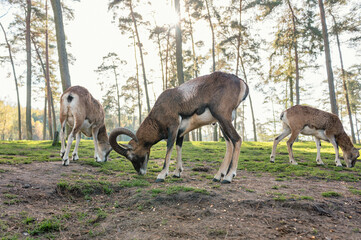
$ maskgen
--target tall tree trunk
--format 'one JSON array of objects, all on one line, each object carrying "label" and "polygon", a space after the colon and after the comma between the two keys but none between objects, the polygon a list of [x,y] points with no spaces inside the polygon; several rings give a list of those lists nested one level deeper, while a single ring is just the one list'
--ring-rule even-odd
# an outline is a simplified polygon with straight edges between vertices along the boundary
[{"label": "tall tree trunk", "polygon": [[331,110],[334,114],[338,115],[338,111],[335,93],[335,91],[333,73],[331,62],[330,48],[329,45],[328,32],[326,22],[324,7],[323,0],[318,0],[320,11],[321,21],[322,25],[323,41],[324,39],[325,55],[327,72],[329,89],[330,102],[331,106]]},{"label": "tall tree trunk", "polygon": [[289,67],[288,74],[289,85],[290,97],[290,106],[294,106],[294,97],[293,86],[292,69],[292,65],[291,58],[292,60],[291,53],[291,47],[287,50],[289,50],[289,60],[288,69]]},{"label": "tall tree trunk", "polygon": [[299,78],[300,78],[299,71],[299,64],[298,51],[297,36],[296,21],[297,19],[294,12],[290,2],[290,0],[287,0],[288,5],[292,15],[293,33],[293,42],[295,62],[296,79],[295,80],[296,99],[296,105],[299,105],[300,103],[300,97]]},{"label": "tall tree trunk", "polygon": [[[237,48],[236,65],[236,76],[238,76],[239,68],[240,49],[241,43],[241,33],[242,15],[242,0],[240,0],[239,11],[239,23],[238,32],[237,41],[237,45],[236,50]],[[235,125],[234,126],[236,130],[237,122],[237,110],[236,108],[236,112],[233,125]]]},{"label": "tall tree trunk", "polygon": [[147,81],[145,69],[145,65],[143,57],[142,48],[142,44],[140,41],[140,39],[138,31],[137,24],[134,14],[132,4],[132,0],[130,0],[130,5],[129,3],[131,14],[132,19],[134,26],[134,28],[137,39],[137,44],[139,49],[139,53],[140,55],[142,68],[143,74],[144,83],[146,98],[147,106],[147,110],[149,114],[150,111],[150,104],[148,92]]},{"label": "tall tree trunk", "polygon": [[165,64],[165,85],[163,85],[163,91],[167,89],[168,79],[168,63],[170,43],[170,30],[169,28],[167,35],[167,44]]},{"label": "tall tree trunk", "polygon": [[139,127],[142,121],[141,104],[140,90],[139,77],[139,72],[137,56],[136,51],[136,44],[134,32],[133,33],[133,38],[134,54],[136,66],[136,77],[137,87],[138,109],[138,113]]},{"label": "tall tree trunk", "polygon": [[175,10],[178,17],[178,20],[175,27],[176,45],[176,57],[177,71],[178,85],[180,85],[184,83],[183,65],[182,48],[182,35],[180,23],[181,22],[180,7],[180,0],[175,0]]},{"label": "tall tree trunk", "polygon": [[28,140],[32,140],[32,131],[31,112],[31,85],[32,80],[31,77],[32,73],[31,52],[31,46],[30,31],[31,11],[31,0],[27,0],[26,31],[26,43],[27,63],[27,90],[26,111],[26,122],[27,138]]},{"label": "tall tree trunk", "polygon": [[[252,100],[251,95],[249,92],[248,99],[249,97],[251,111],[252,119],[253,129],[254,141],[257,141],[257,135],[256,122],[254,112]],[[248,84],[248,81],[246,73],[242,56],[240,56],[240,60],[243,73],[244,73],[244,77],[247,84]],[[243,116],[244,114],[244,109],[243,111]]]},{"label": "tall tree trunk", "polygon": [[[211,30],[212,36],[212,71],[215,72],[216,70],[215,52],[215,39],[214,28],[213,26],[211,17],[209,7],[208,0],[205,0],[207,11],[207,16]],[[217,124],[214,125],[213,134],[213,141],[218,141],[218,133]]]},{"label": "tall tree trunk", "polygon": [[4,34],[5,40],[8,48],[10,61],[12,66],[12,69],[14,77],[16,90],[17,98],[18,119],[18,139],[20,140],[22,139],[21,120],[21,109],[19,95],[18,85],[17,78],[15,70],[15,67],[12,55],[10,43],[8,41],[7,36],[2,24],[0,22],[0,27],[1,27]]},{"label": "tall tree trunk", "polygon": [[51,0],[52,8],[53,8],[55,25],[56,31],[57,47],[58,51],[59,63],[61,77],[62,87],[63,91],[64,91],[71,86],[70,74],[69,70],[67,54],[66,48],[65,35],[63,22],[62,11],[60,0]]},{"label": "tall tree trunk", "polygon": [[335,18],[333,14],[331,12],[331,15],[333,19],[336,37],[338,49],[340,60],[342,76],[343,86],[344,93],[346,101],[348,115],[349,117],[350,126],[351,130],[352,140],[353,143],[356,143],[356,141],[354,129],[353,125],[352,114],[350,104],[348,91],[347,87],[346,76],[344,68],[342,55],[340,43],[339,38],[338,29],[338,25]]},{"label": "tall tree trunk", "polygon": [[164,73],[163,57],[162,51],[161,44],[160,34],[157,34],[157,39],[159,54],[158,52],[160,59],[161,69],[162,79],[162,83],[164,87],[165,78]]},{"label": "tall tree trunk", "polygon": [[45,102],[44,104],[44,108],[43,123],[43,140],[46,140],[46,126],[47,116],[46,118],[47,112],[47,98],[45,93],[44,102]]},{"label": "tall tree trunk", "polygon": [[120,95],[119,91],[118,78],[117,79],[118,73],[117,75],[115,64],[113,60],[112,59],[113,65],[113,69],[115,80],[117,95],[117,107],[118,123],[119,128],[120,126]]},{"label": "tall tree trunk", "polygon": [[360,139],[358,125],[357,116],[357,112],[356,109],[354,113],[355,117],[356,131],[358,140],[358,144],[360,144]]},{"label": "tall tree trunk", "polygon": [[[175,0],[175,10],[178,17],[178,20],[175,26],[176,46],[176,57],[177,71],[178,85],[180,85],[184,83],[183,63],[182,50],[182,38],[181,25],[180,4],[179,0]],[[184,141],[189,141],[189,134],[186,134],[184,137]]]},{"label": "tall tree trunk", "polygon": [[[198,70],[199,70],[197,58],[195,50],[195,46],[194,39],[193,30],[192,21],[189,12],[188,13],[189,23],[191,40],[192,48],[193,61],[194,75],[193,77],[196,78],[198,77]],[[199,141],[200,141],[199,139],[202,139],[201,133],[202,134],[201,128],[200,127],[197,131],[197,136]]]},{"label": "tall tree trunk", "polygon": [[[46,70],[46,74],[45,74],[47,94],[48,104],[48,113],[49,129],[49,133],[50,139],[54,139],[54,135],[52,127],[52,119],[51,114],[52,116],[51,109],[51,94],[50,81],[49,62],[49,54],[48,35],[48,15],[47,0],[46,0],[45,4],[46,12],[46,21],[45,40],[45,44],[46,52],[45,50]],[[55,130],[55,125],[54,128]]]}]

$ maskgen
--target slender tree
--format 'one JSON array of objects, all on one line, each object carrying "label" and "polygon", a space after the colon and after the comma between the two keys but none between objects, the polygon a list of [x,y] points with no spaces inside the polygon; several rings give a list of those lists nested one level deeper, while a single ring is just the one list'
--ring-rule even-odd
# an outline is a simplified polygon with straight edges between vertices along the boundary
[{"label": "slender tree", "polygon": [[0,27],[1,27],[4,34],[5,40],[8,48],[10,61],[12,66],[12,69],[14,77],[16,90],[17,97],[17,101],[18,119],[18,139],[20,140],[22,139],[21,120],[21,109],[19,95],[18,85],[17,76],[15,71],[15,67],[13,59],[11,50],[11,46],[7,38],[7,36],[2,24],[0,22]]},{"label": "slender tree", "polygon": [[32,135],[32,131],[31,112],[31,96],[32,88],[31,90],[32,82],[31,76],[32,74],[31,51],[31,40],[30,36],[31,12],[32,6],[31,0],[27,0],[26,22],[26,43],[27,63],[27,82],[26,113],[26,126],[27,138],[28,140],[32,140],[33,136]]},{"label": "slender tree", "polygon": [[335,92],[334,81],[332,66],[331,61],[331,57],[329,43],[327,26],[326,22],[326,18],[324,8],[323,0],[318,0],[319,5],[322,28],[322,29],[324,44],[325,57],[326,63],[327,75],[329,90],[329,95],[332,113],[338,115],[338,111]]},{"label": "slender tree", "polygon": [[63,91],[64,91],[71,86],[70,71],[69,72],[68,59],[66,47],[65,36],[63,20],[62,9],[61,5],[60,0],[51,0],[52,8],[53,8],[55,25],[56,31],[57,46],[58,52],[59,63],[61,78],[62,85]]}]

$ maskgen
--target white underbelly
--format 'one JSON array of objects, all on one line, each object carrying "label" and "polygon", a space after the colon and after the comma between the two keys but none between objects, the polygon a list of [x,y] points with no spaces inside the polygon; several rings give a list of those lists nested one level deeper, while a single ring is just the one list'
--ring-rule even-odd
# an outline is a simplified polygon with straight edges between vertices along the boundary
[{"label": "white underbelly", "polygon": [[301,134],[306,135],[311,135],[323,140],[328,141],[328,139],[325,134],[325,130],[318,129],[307,127],[309,126],[307,126],[302,129]]},{"label": "white underbelly", "polygon": [[[91,137],[92,135],[92,130],[93,124],[89,123],[89,122],[86,118],[82,124],[80,128],[80,131],[86,135],[86,136]],[[74,127],[74,120],[73,116],[68,116],[67,121],[68,125],[72,128]]]},{"label": "white underbelly", "polygon": [[200,115],[195,114],[188,118],[181,119],[180,129],[179,127],[179,129],[182,133],[180,137],[193,130],[202,126],[217,122],[217,121],[213,116],[208,108],[206,108],[204,112]]}]

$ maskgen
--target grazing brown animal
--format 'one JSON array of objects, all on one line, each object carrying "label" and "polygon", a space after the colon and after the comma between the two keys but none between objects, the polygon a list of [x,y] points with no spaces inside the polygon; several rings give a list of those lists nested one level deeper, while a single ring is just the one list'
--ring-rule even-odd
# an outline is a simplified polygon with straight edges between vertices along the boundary
[{"label": "grazing brown animal", "polygon": [[[60,117],[61,129],[60,133],[61,143],[61,149],[60,154],[63,160],[63,165],[65,166],[69,165],[69,154],[72,142],[76,136],[76,142],[72,157],[73,160],[78,160],[78,148],[81,136],[81,132],[87,136],[93,138],[95,150],[94,157],[97,162],[106,162],[109,154],[112,149],[109,143],[108,137],[104,121],[105,114],[102,105],[97,100],[93,98],[89,91],[85,88],[80,86],[74,86],[67,89],[62,95],[60,101]],[[65,149],[65,126],[66,122],[72,129],[68,139],[67,145]]]},{"label": "grazing brown animal", "polygon": [[342,149],[345,162],[346,162],[347,167],[354,167],[357,159],[359,156],[359,151],[355,148],[347,134],[345,132],[342,124],[337,115],[314,108],[306,106],[296,105],[284,111],[281,115],[281,119],[283,123],[283,131],[279,136],[275,138],[272,151],[270,158],[270,162],[274,162],[276,148],[278,144],[282,139],[291,134],[287,144],[289,155],[289,160],[291,164],[297,164],[293,155],[292,146],[295,140],[300,133],[304,135],[310,135],[314,136],[317,148],[317,153],[316,162],[319,164],[324,164],[321,159],[320,152],[321,144],[320,139],[330,142],[333,146],[335,150],[335,162],[336,166],[342,166],[339,157],[338,145]]},{"label": "grazing brown animal", "polygon": [[[225,156],[218,172],[214,177],[213,181],[219,181],[224,177],[222,183],[230,183],[236,174],[238,161],[242,140],[232,125],[232,116],[240,103],[247,97],[249,89],[245,82],[234,75],[221,72],[215,72],[209,75],[199,77],[191,80],[175,88],[166,90],[160,95],[151,111],[145,120],[143,121],[135,135],[130,131],[124,128],[118,128],[113,130],[109,137],[110,143],[114,150],[131,161],[134,167],[139,174],[145,174],[149,157],[151,147],[162,139],[167,139],[167,150],[163,169],[159,174],[156,181],[159,182],[164,180],[168,173],[172,149],[175,142],[177,147],[177,164],[174,176],[179,178],[183,169],[181,155],[181,151],[184,135],[192,130],[208,124],[219,122],[220,128],[225,138],[227,147]],[[118,145],[115,138],[121,134],[125,134],[132,138],[128,145]]]}]

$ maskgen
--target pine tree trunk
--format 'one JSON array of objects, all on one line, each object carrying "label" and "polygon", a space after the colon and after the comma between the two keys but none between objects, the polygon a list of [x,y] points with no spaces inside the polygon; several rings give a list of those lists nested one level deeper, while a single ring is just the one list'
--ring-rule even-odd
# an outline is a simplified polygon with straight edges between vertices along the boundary
[{"label": "pine tree trunk", "polygon": [[300,76],[299,75],[299,68],[298,49],[297,38],[296,21],[296,17],[290,2],[290,0],[287,0],[288,5],[292,15],[293,33],[293,43],[295,58],[295,65],[296,77],[295,81],[296,99],[296,105],[299,105],[300,103],[300,97],[299,80]]},{"label": "pine tree trunk", "polygon": [[27,5],[26,26],[26,43],[27,63],[27,87],[26,108],[26,126],[27,138],[28,140],[32,140],[32,131],[31,112],[31,95],[32,81],[31,77],[32,73],[31,52],[31,46],[30,31],[31,11],[31,0],[27,0]]},{"label": "pine tree trunk", "polygon": [[358,125],[357,116],[357,112],[356,109],[354,113],[355,117],[356,131],[357,134],[358,144],[360,144],[360,139]]},{"label": "pine tree trunk", "polygon": [[10,61],[12,66],[12,69],[14,77],[16,90],[17,98],[18,119],[18,139],[20,140],[22,139],[21,120],[21,111],[19,95],[18,85],[17,78],[15,70],[15,67],[12,55],[10,43],[8,41],[7,36],[2,24],[0,22],[0,27],[1,27],[4,34],[5,40],[8,48]]},{"label": "pine tree trunk", "polygon": [[121,118],[120,113],[120,97],[119,88],[117,74],[114,61],[113,62],[113,67],[114,65],[113,69],[115,80],[117,95],[117,107],[118,127],[120,127],[120,116]]},{"label": "pine tree trunk", "polygon": [[329,45],[328,32],[326,22],[324,7],[323,0],[318,0],[320,11],[321,20],[322,26],[322,30],[324,43],[325,53],[326,64],[328,80],[329,90],[331,109],[332,113],[338,115],[338,111],[337,106],[335,91],[333,73],[331,62],[330,48]]},{"label": "pine tree trunk", "polygon": [[346,76],[344,68],[342,54],[341,49],[338,32],[338,25],[334,16],[334,15],[331,14],[331,15],[333,19],[336,37],[338,49],[340,60],[342,76],[343,86],[344,93],[346,101],[346,105],[349,118],[350,125],[352,138],[352,142],[355,143],[356,143],[356,141],[354,129],[353,125],[352,114],[350,104],[348,91],[347,87],[347,83]]},{"label": "pine tree trunk", "polygon": [[58,51],[59,63],[61,77],[62,87],[63,91],[64,91],[71,86],[70,74],[69,70],[67,54],[66,48],[65,35],[62,14],[62,10],[60,0],[51,0],[51,2],[54,14],[55,27],[56,31],[57,47]]},{"label": "pine tree trunk", "polygon": [[133,33],[133,40],[134,54],[136,66],[136,77],[137,87],[138,109],[138,113],[139,127],[141,123],[142,122],[141,105],[140,89],[139,78],[139,72],[137,56],[136,51],[136,44],[134,32]]},{"label": "pine tree trunk", "polygon": [[130,1],[130,7],[131,15],[134,26],[135,33],[137,38],[137,44],[139,49],[139,53],[140,55],[142,68],[143,74],[144,83],[146,98],[147,106],[147,110],[149,114],[150,111],[150,102],[148,93],[147,80],[146,76],[144,58],[143,60],[142,44],[140,41],[140,39],[138,31],[137,24],[134,14],[132,5],[132,1]]},{"label": "pine tree trunk", "polygon": [[167,44],[165,64],[166,65],[165,68],[165,84],[163,86],[163,90],[166,90],[167,89],[168,81],[168,63],[170,43],[170,29],[168,30],[167,39]]},{"label": "pine tree trunk", "polygon": [[[48,39],[48,17],[47,0],[46,0],[45,4],[46,10],[46,21],[45,40],[45,49],[46,71],[45,77],[46,81],[47,96],[48,102],[48,113],[49,129],[49,133],[50,139],[54,139],[54,135],[52,127],[52,123],[51,100],[51,95],[50,80],[49,61],[49,53],[48,48],[49,50]],[[54,128],[55,130],[55,125]]]},{"label": "pine tree trunk", "polygon": [[43,123],[43,140],[46,140],[46,126],[47,116],[46,118],[47,112],[47,98],[45,93],[44,102],[45,102],[44,104],[44,108]]},{"label": "pine tree trunk", "polygon": [[[251,95],[251,93],[249,93],[248,96],[250,103],[251,113],[252,117],[253,131],[254,137],[254,141],[257,141],[257,135],[256,122],[254,112],[252,100]],[[241,65],[244,75],[245,80],[248,85],[248,81],[247,76],[245,70],[244,64],[242,56],[240,56],[240,59]],[[244,112],[243,113],[244,115]]]}]

